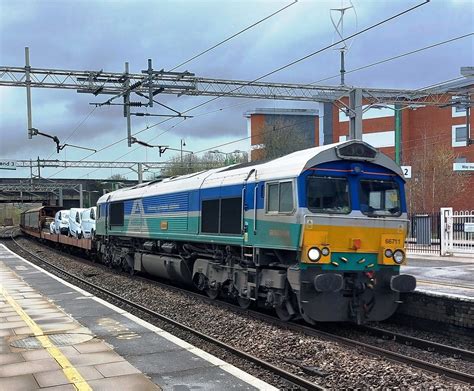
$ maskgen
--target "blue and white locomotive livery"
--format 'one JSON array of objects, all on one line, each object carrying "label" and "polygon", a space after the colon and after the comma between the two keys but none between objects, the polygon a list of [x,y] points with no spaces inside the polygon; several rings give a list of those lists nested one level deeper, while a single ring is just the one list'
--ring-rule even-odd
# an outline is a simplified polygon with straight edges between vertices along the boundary
[{"label": "blue and white locomotive livery", "polygon": [[175,281],[195,286],[212,297],[223,295],[234,297],[244,308],[253,303],[274,309],[282,319],[301,317],[308,322],[327,321],[347,321],[360,323],[383,320],[391,316],[396,309],[400,292],[414,291],[416,282],[413,276],[399,274],[400,266],[405,263],[405,240],[407,233],[407,215],[403,176],[399,166],[388,157],[364,142],[355,140],[303,150],[266,162],[246,163],[166,179],[115,191],[100,197],[97,207],[96,249],[106,264],[122,267],[131,272],[141,271]]}]

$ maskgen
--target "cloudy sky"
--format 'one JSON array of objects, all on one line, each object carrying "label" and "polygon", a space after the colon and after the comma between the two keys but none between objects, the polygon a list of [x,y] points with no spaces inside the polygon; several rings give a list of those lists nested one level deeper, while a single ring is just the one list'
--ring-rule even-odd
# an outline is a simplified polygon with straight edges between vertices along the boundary
[{"label": "cloudy sky", "polygon": [[[139,72],[147,67],[147,59],[151,58],[156,69],[170,69],[224,39],[292,2],[292,0],[211,0],[99,1],[91,0],[21,1],[0,0],[0,66],[24,66],[24,46],[30,47],[31,67],[82,70],[124,71],[124,62],[129,61],[131,72]],[[333,42],[335,37],[330,18],[330,9],[341,6],[341,0],[299,0],[296,4],[212,51],[178,69],[192,72],[201,77],[251,80]],[[474,24],[474,0],[432,0],[428,4],[355,38],[346,57],[346,66],[348,70],[465,34],[472,32]],[[126,136],[126,124],[119,107],[102,107],[93,111],[90,102],[98,102],[101,98],[64,90],[32,89],[33,127],[56,136],[73,144],[100,149]],[[189,113],[196,117],[187,120],[173,119],[140,134],[140,140],[179,148],[181,139],[185,140],[187,149],[195,151],[213,147],[248,136],[244,112],[259,107],[285,108],[290,107],[317,109],[317,103],[220,98]],[[473,66],[473,36],[348,75],[345,82],[350,85],[395,88],[419,88],[460,76],[460,66]],[[0,87],[0,159],[61,159],[78,160],[90,155],[88,151],[66,148],[57,155],[53,141],[39,136],[27,140],[26,92],[23,88]],[[269,77],[265,81],[307,83],[339,74],[339,53],[331,49]],[[363,29],[424,0],[351,0],[356,9],[358,29]],[[124,141],[91,156],[88,160],[167,161],[173,154],[168,152],[159,158],[155,149],[135,146],[129,149]],[[44,169],[42,175],[52,178],[105,178],[117,172],[135,178],[128,170]],[[182,112],[210,98],[160,95],[160,101]],[[159,122],[157,117],[140,118],[132,116],[132,133]],[[348,11],[345,21],[345,31],[349,34],[355,31],[355,14]],[[30,169],[19,169],[14,172],[0,171],[0,177],[27,177]],[[249,148],[249,140],[218,147],[223,151]],[[338,77],[320,84],[338,85]],[[152,108],[148,113],[165,113],[160,108]]]}]

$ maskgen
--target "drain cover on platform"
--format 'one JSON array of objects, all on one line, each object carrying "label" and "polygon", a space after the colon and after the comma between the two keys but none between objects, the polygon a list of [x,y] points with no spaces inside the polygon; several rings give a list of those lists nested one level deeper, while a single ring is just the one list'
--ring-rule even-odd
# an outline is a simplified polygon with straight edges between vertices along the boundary
[{"label": "drain cover on platform", "polygon": [[[62,333],[60,334],[50,334],[46,335],[51,341],[54,345],[59,347],[64,346],[68,346],[82,343],[91,340],[94,336],[87,334],[70,334]],[[16,340],[10,342],[10,346],[19,348],[32,349],[38,349],[43,347],[40,341],[34,336],[28,337]]]}]

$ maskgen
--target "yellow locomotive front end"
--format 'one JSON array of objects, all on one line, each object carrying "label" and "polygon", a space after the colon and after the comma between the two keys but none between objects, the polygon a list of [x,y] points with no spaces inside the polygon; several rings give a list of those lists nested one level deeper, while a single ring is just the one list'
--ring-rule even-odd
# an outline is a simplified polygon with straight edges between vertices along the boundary
[{"label": "yellow locomotive front end", "polygon": [[300,177],[300,189],[304,189],[299,202],[305,206],[301,219],[301,234],[300,261],[297,272],[290,273],[289,277],[293,287],[297,286],[301,314],[306,321],[352,321],[359,323],[384,320],[392,315],[397,308],[400,293],[415,290],[416,282],[413,276],[400,274],[400,266],[406,263],[405,241],[408,227],[403,178],[391,167],[387,167],[376,161],[341,159],[336,161],[326,162],[307,169]]}]

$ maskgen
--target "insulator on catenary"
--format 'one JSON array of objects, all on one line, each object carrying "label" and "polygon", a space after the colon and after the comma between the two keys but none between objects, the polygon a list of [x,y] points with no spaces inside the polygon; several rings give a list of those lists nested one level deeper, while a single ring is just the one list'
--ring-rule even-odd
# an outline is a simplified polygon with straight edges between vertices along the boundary
[{"label": "insulator on catenary", "polygon": [[143,81],[139,81],[137,82],[132,84],[129,88],[131,90],[132,90],[140,86],[142,86],[140,85],[144,82]]},{"label": "insulator on catenary", "polygon": [[144,104],[141,102],[129,102],[129,106],[134,107],[140,107]]}]

